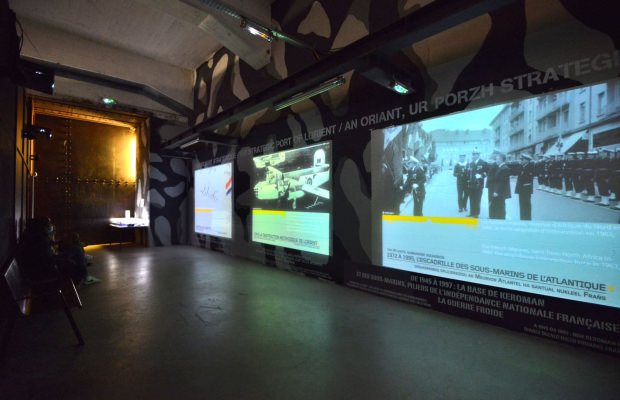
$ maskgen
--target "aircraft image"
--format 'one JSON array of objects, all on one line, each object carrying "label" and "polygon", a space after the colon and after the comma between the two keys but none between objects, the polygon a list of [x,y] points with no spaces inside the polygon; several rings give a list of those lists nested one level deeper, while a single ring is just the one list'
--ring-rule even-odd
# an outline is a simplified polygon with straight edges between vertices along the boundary
[{"label": "aircraft image", "polygon": [[[262,166],[266,167],[266,171],[265,180],[258,182],[254,187],[254,191],[257,199],[262,200],[269,200],[284,199],[289,201],[293,201],[292,209],[296,209],[296,201],[307,193],[317,196],[315,205],[319,197],[326,199],[330,199],[330,192],[319,187],[330,180],[330,165],[325,163],[325,151],[321,149],[314,152],[314,165],[308,168],[304,168],[288,172],[284,172],[277,168],[269,164],[269,160],[262,160],[255,163],[258,168]],[[283,162],[282,158],[277,158],[278,165]]]}]

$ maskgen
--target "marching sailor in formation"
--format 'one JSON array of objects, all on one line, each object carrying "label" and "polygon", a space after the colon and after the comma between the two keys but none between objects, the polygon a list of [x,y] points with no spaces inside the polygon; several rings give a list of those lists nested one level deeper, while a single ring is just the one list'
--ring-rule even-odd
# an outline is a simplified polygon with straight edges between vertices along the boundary
[{"label": "marching sailor in formation", "polygon": [[612,152],[610,149],[602,149],[599,153],[599,158],[594,162],[595,171],[594,180],[598,188],[601,199],[597,205],[606,206],[610,206],[610,190],[613,172],[612,165],[612,160],[610,156]]},{"label": "marching sailor in formation", "polygon": [[[523,165],[517,180],[515,191],[520,197],[521,219],[531,219],[531,203],[519,182],[526,182],[526,176],[537,176],[538,189],[607,207],[620,210],[620,149],[601,148],[603,149],[593,149],[587,152],[577,152],[554,156],[536,155],[538,161],[525,163],[529,165],[527,173]],[[596,197],[600,197],[598,203]]]},{"label": "marching sailor in formation", "polygon": [[595,193],[594,184],[595,168],[596,160],[598,152],[596,150],[592,150],[587,153],[587,156],[583,163],[583,168],[582,177],[585,183],[586,197],[583,201],[590,202],[595,202]]}]

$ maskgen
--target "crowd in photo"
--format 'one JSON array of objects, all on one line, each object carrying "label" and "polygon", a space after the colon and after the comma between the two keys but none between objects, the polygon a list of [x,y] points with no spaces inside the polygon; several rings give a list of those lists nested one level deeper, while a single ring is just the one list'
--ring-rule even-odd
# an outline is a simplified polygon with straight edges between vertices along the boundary
[{"label": "crowd in photo", "polygon": [[[466,154],[460,154],[458,162],[454,165],[453,174],[456,179],[457,197],[459,212],[469,212],[468,217],[478,218],[480,214],[480,207],[483,188],[487,188],[490,219],[506,219],[505,201],[515,193],[519,198],[520,220],[531,220],[531,197],[535,189],[614,209],[620,210],[620,150],[607,148],[597,150],[551,155],[537,154],[533,156],[528,153],[521,153],[519,162],[507,162],[505,153],[498,150],[493,151],[488,161],[480,160],[480,153],[476,148],[472,152],[471,159],[466,162]],[[513,192],[510,187],[510,176],[516,176],[516,184]]]}]

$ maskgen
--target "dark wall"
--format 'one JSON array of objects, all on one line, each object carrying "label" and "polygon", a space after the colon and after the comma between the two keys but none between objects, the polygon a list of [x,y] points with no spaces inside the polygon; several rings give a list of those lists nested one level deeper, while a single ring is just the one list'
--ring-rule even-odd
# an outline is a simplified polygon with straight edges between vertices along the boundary
[{"label": "dark wall", "polygon": [[[0,183],[3,188],[13,188],[15,179],[15,146],[17,122],[17,87],[12,83],[10,78],[14,76],[16,64],[15,53],[17,42],[15,24],[12,13],[6,0],[0,0],[0,7],[0,133]],[[0,197],[0,230],[1,234],[0,247],[0,266],[4,266],[14,250],[15,241],[14,216],[14,190],[9,190],[5,195]]]},{"label": "dark wall", "polygon": [[0,79],[0,181],[4,191],[3,195],[0,198],[0,227],[2,234],[2,240],[0,240],[0,257],[1,265],[5,265],[13,253],[15,248],[15,199],[14,195],[15,179],[15,154],[17,115],[17,88],[6,79]]},{"label": "dark wall", "polygon": [[[16,146],[17,112],[18,88],[5,78],[0,78],[0,185],[3,189],[3,193],[0,197],[0,273],[2,278],[16,250],[16,228],[15,195],[16,157],[15,144]],[[0,279],[0,336],[5,333],[6,324],[10,319],[11,313],[16,311],[4,279]],[[4,351],[0,347],[0,352]]]}]

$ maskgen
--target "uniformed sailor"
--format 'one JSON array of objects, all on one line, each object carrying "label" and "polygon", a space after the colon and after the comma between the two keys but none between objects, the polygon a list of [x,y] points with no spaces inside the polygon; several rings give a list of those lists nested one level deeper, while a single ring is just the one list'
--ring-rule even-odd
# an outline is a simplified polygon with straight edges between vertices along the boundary
[{"label": "uniformed sailor", "polygon": [[576,154],[577,158],[574,165],[573,182],[575,189],[576,194],[572,197],[576,199],[581,199],[585,189],[583,174],[584,160],[585,155],[584,152],[577,152]]},{"label": "uniformed sailor", "polygon": [[568,154],[564,154],[559,158],[561,158],[560,177],[560,190],[561,194],[565,196],[572,189],[569,189],[570,184],[569,167],[570,156]]},{"label": "uniformed sailor", "polygon": [[535,157],[536,157],[535,168],[535,173],[537,178],[538,190],[543,190],[544,188],[544,167],[545,169],[544,159],[542,154],[538,153]]},{"label": "uniformed sailor", "polygon": [[523,153],[520,157],[521,163],[515,189],[515,193],[519,195],[520,220],[531,220],[531,196],[533,192],[533,179],[535,172],[535,165],[532,161],[532,157],[527,153]]},{"label": "uniformed sailor", "polygon": [[468,178],[467,169],[467,164],[465,159],[466,155],[461,153],[459,156],[459,161],[455,164],[453,172],[453,176],[456,177],[457,197],[459,212],[467,211],[467,201],[468,197],[467,182]]},{"label": "uniformed sailor", "polygon": [[594,180],[598,189],[599,194],[601,197],[601,201],[595,204],[605,206],[610,206],[610,186],[612,175],[612,161],[610,156],[611,150],[606,148],[599,150],[599,156],[595,163],[595,173]]},{"label": "uniformed sailor", "polygon": [[584,161],[582,178],[584,182],[584,187],[586,191],[586,196],[583,201],[590,202],[595,202],[594,174],[595,168],[596,159],[598,152],[595,150],[588,151],[586,159]]},{"label": "uniformed sailor", "polygon": [[550,164],[549,173],[549,177],[550,185],[552,189],[551,192],[555,194],[561,194],[562,188],[562,166],[563,162],[561,159],[561,155],[553,155]]},{"label": "uniformed sailor", "polygon": [[567,153],[567,160],[565,160],[564,174],[565,188],[566,193],[563,195],[567,197],[571,197],[575,194],[574,179],[574,172],[576,161],[576,156],[574,152],[570,152],[572,153]]},{"label": "uniformed sailor", "polygon": [[470,217],[478,218],[480,211],[480,207],[482,192],[483,191],[485,178],[487,174],[487,164],[484,160],[480,159],[480,152],[476,147],[472,152],[472,160],[469,164],[469,178],[468,183],[470,202]]},{"label": "uniformed sailor", "polygon": [[550,175],[550,157],[546,155],[542,155],[543,162],[542,160],[543,176],[543,181],[542,190],[549,191],[550,191],[550,183],[549,179]]},{"label": "uniformed sailor", "polygon": [[498,161],[496,159],[497,155],[501,152],[497,149],[494,149],[489,158],[487,162],[487,177],[485,185],[487,189],[488,198],[489,218],[494,218],[493,216],[497,215],[497,210],[492,209],[498,204],[493,202],[493,196],[495,180],[495,174],[497,170],[498,165]]},{"label": "uniformed sailor", "polygon": [[[494,157],[496,160],[496,165],[493,169],[493,178],[489,191],[492,191],[491,200],[489,207],[490,219],[506,219],[506,213],[505,200],[511,197],[510,180],[510,170],[506,163],[506,155],[501,152],[495,152]],[[488,172],[490,177],[490,172]]]},{"label": "uniformed sailor", "polygon": [[417,159],[413,155],[410,159],[410,167],[407,172],[407,179],[405,185],[412,192],[414,205],[413,212],[413,216],[423,216],[423,204],[425,197],[425,191],[426,173],[424,169]]},{"label": "uniformed sailor", "polygon": [[620,210],[620,148],[616,148],[614,153],[614,157],[611,162],[611,170],[613,171],[611,175],[610,186],[610,200],[615,200],[617,203],[611,208]]}]

